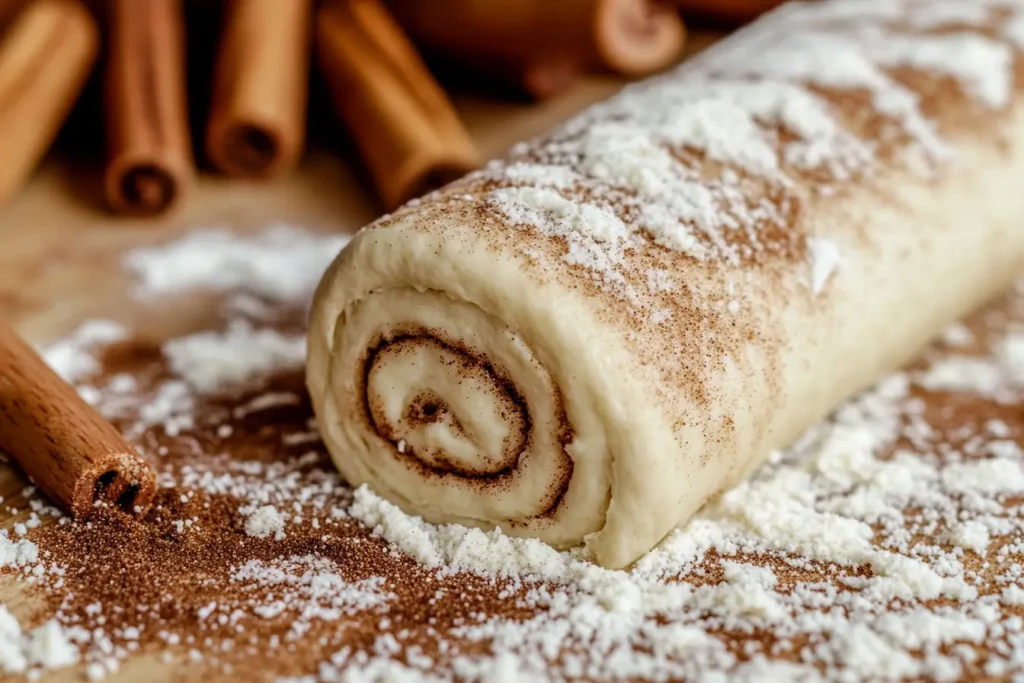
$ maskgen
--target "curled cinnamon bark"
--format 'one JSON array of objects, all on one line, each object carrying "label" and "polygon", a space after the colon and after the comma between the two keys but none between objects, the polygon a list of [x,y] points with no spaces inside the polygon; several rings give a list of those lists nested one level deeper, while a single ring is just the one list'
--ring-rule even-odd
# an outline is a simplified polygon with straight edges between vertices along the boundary
[{"label": "curled cinnamon bark", "polygon": [[96,59],[99,41],[96,24],[86,8],[77,0],[34,0],[19,11],[17,6],[10,2],[0,8],[0,20],[10,20],[0,42],[0,159],[0,203],[6,201],[23,183],[58,133],[79,94]]},{"label": "curled cinnamon bark", "polygon": [[112,0],[108,8],[109,49],[105,77],[105,111],[109,162],[104,176],[107,202],[114,211],[139,215],[154,215],[167,210],[182,198],[194,175],[191,141],[187,120],[183,20],[179,0]]},{"label": "curled cinnamon bark", "polygon": [[308,82],[309,40],[312,0],[232,0],[226,4],[224,28],[218,50],[211,110],[206,133],[206,149],[212,164],[227,174],[246,177],[267,177],[281,174],[295,166],[304,142]]},{"label": "curled cinnamon bark", "polygon": [[390,209],[461,176],[480,165],[479,155],[447,97],[386,8],[376,0],[336,0],[322,4],[315,17],[315,32],[318,61],[328,84],[336,112],[352,134],[386,206]]},{"label": "curled cinnamon bark", "polygon": [[97,500],[109,501],[133,515],[143,514],[151,504],[156,488],[155,474],[151,467],[121,436],[116,429],[84,402],[75,389],[66,383],[12,330],[0,320],[0,446],[44,493],[78,518],[91,514]]}]

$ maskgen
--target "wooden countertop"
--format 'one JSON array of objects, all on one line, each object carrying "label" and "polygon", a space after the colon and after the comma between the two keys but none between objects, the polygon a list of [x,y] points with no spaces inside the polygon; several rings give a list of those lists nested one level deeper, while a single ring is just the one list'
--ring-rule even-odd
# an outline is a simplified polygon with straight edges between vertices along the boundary
[{"label": "wooden countertop", "polygon": [[[255,230],[280,222],[315,230],[353,232],[382,212],[373,192],[359,170],[358,162],[333,149],[315,148],[308,151],[299,170],[289,178],[269,183],[228,180],[203,172],[188,198],[170,215],[153,221],[111,216],[102,204],[99,184],[100,162],[71,161],[57,149],[10,204],[0,209],[0,316],[11,321],[30,341],[39,342],[65,334],[86,318],[101,316],[114,319],[139,332],[163,336],[186,330],[198,302],[190,310],[148,309],[128,296],[127,279],[117,263],[126,249],[169,240],[182,232],[207,227],[223,227],[240,232]],[[613,77],[589,77],[559,96],[540,104],[508,102],[465,96],[455,102],[485,157],[496,157],[516,142],[535,136],[591,103],[609,96],[624,84]],[[186,675],[180,667],[169,668],[153,656],[136,656],[123,663],[120,673],[105,680],[170,680]],[[6,502],[0,513],[0,528],[10,528],[16,520],[6,509],[6,505],[24,506],[20,493],[26,482],[12,469],[0,463],[0,494]],[[32,612],[32,598],[18,582],[0,574],[0,602],[22,618]],[[46,675],[45,680],[83,680],[81,666]],[[700,34],[690,37],[690,52],[707,45],[714,37]]]}]

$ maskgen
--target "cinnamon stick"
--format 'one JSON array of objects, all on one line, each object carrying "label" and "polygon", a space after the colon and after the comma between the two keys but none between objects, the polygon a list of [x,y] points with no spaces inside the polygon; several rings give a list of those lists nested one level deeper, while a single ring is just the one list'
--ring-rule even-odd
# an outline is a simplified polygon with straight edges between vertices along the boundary
[{"label": "cinnamon stick", "polygon": [[56,136],[71,110],[97,57],[99,38],[96,24],[86,8],[77,0],[34,0],[16,13],[0,40],[0,180],[0,203],[6,201],[25,181]]},{"label": "cinnamon stick", "polygon": [[13,19],[27,3],[27,0],[0,0],[0,30],[6,30],[9,26]]},{"label": "cinnamon stick", "polygon": [[448,99],[392,16],[378,0],[335,0],[326,2],[318,9],[315,20],[315,39],[319,64],[327,82],[336,112],[351,133],[385,204],[391,210],[408,200],[454,179],[477,167],[481,161],[477,151]]},{"label": "cinnamon stick", "polygon": [[108,204],[116,212],[140,215],[155,215],[168,209],[184,196],[194,174],[190,135],[187,120],[183,19],[179,0],[111,0],[108,9],[108,50],[104,88],[104,97],[108,152],[108,162],[105,175],[105,191]]},{"label": "cinnamon stick", "polygon": [[131,514],[142,514],[150,506],[156,490],[155,473],[151,467],[121,436],[116,429],[84,402],[75,389],[63,381],[12,329],[0,320],[0,448],[11,456],[33,483],[53,500],[77,517],[86,517],[91,513],[97,500],[109,501]]},{"label": "cinnamon stick", "polygon": [[304,140],[308,84],[309,36],[312,8],[312,0],[229,0],[225,9],[225,20],[216,60],[212,101],[206,136],[206,149],[211,162],[225,174],[247,177],[267,177],[283,173],[296,165]]},{"label": "cinnamon stick", "polygon": [[659,70],[679,58],[685,43],[685,28],[676,9],[657,0],[458,0],[437,0],[427,3],[416,0],[390,0],[390,6],[413,40],[427,51],[457,60],[467,68],[481,67],[507,71],[517,69],[522,76],[545,65],[549,68],[565,70],[567,63],[582,68],[598,66],[629,75],[640,75]]}]

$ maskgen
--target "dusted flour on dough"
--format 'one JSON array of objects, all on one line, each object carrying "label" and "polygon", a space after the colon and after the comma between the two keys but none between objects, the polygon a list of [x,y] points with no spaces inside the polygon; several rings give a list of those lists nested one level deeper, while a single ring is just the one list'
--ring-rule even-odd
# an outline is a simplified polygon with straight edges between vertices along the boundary
[{"label": "dusted flour on dough", "polygon": [[821,238],[813,238],[808,241],[808,248],[811,261],[811,289],[816,296],[821,293],[827,282],[841,262],[842,256],[838,245],[832,240]]}]

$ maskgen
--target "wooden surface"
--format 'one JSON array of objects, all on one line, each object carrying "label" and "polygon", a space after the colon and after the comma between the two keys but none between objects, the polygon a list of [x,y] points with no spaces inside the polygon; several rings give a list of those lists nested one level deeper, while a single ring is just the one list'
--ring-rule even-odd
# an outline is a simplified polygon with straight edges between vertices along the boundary
[{"label": "wooden surface", "polygon": [[[40,342],[64,335],[86,318],[101,316],[122,322],[138,334],[162,337],[187,331],[203,302],[194,300],[178,309],[148,309],[128,296],[128,280],[119,265],[121,254],[129,248],[166,241],[186,231],[207,227],[225,227],[240,232],[262,229],[275,223],[286,223],[313,230],[352,232],[381,214],[381,208],[356,159],[348,158],[337,148],[318,147],[308,151],[298,172],[286,179],[269,183],[228,180],[204,172],[188,200],[173,214],[153,221],[110,216],[101,201],[98,160],[72,161],[57,148],[14,200],[0,210],[0,317],[8,319],[29,341]],[[518,141],[537,135],[590,103],[607,97],[624,84],[613,77],[591,77],[559,96],[538,105],[465,96],[455,98],[458,108],[485,157],[493,158]],[[179,667],[170,669],[154,656],[134,657],[123,663],[120,673],[105,680],[177,680],[188,674]],[[10,528],[17,520],[5,506],[26,507],[20,493],[26,482],[10,468],[0,463],[0,494],[5,502],[0,511],[0,528]],[[33,613],[33,598],[8,576],[0,575],[0,602],[21,618]],[[45,676],[44,680],[83,680],[80,666]],[[709,43],[712,35],[690,36],[691,52]]]}]

